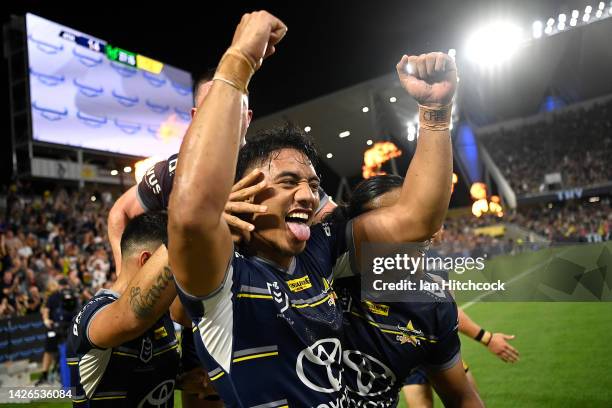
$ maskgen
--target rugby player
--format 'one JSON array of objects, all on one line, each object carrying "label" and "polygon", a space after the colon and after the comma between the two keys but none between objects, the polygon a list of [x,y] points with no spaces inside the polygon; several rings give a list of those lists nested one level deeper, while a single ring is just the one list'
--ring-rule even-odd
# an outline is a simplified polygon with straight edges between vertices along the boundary
[{"label": "rugby player", "polygon": [[[490,352],[494,354],[503,361],[509,363],[516,363],[519,359],[519,353],[508,341],[513,340],[515,336],[499,332],[493,333],[486,330],[475,322],[472,319],[465,311],[460,308],[458,310],[458,328],[459,332],[477,341],[486,347]],[[404,382],[402,390],[405,400],[410,408],[432,408],[434,403],[431,385],[424,370],[419,368],[413,372]],[[463,360],[463,367],[470,384],[477,390],[475,379],[467,363]],[[432,245],[443,241],[444,228],[435,234],[432,240]]]},{"label": "rugby player", "polygon": [[[73,320],[68,336],[69,364],[71,371],[71,383],[74,388],[73,405],[89,407],[108,406],[119,407],[152,406],[172,406],[179,365],[179,357],[173,324],[167,312],[170,304],[176,296],[176,291],[170,270],[167,264],[167,217],[165,213],[158,212],[140,215],[129,222],[122,236],[121,245],[123,267],[124,271],[110,289],[102,289],[85,305]],[[204,371],[194,370],[180,379],[190,386],[190,392],[204,393]]]},{"label": "rugby player", "polygon": [[[475,407],[483,406],[476,392],[467,379],[460,356],[460,343],[457,331],[457,308],[450,292],[408,292],[406,302],[380,302],[362,297],[358,266],[345,255],[337,264],[334,273],[334,287],[342,301],[345,323],[345,342],[343,356],[344,375],[351,406],[364,407],[393,407],[397,405],[399,392],[406,379],[412,377],[412,373],[416,368],[427,372],[440,396],[446,406]],[[385,175],[370,178],[360,183],[353,192],[350,203],[344,208],[337,208],[331,219],[346,218],[358,220],[362,214],[397,204],[404,181],[402,177]],[[426,274],[423,278],[433,282],[433,278]]]},{"label": "rugby player", "polygon": [[[317,154],[305,135],[295,128],[274,129],[250,140],[238,153],[240,142],[239,118],[243,114],[241,101],[247,90],[249,80],[265,58],[273,54],[287,27],[268,12],[262,11],[244,15],[236,30],[232,44],[220,62],[209,94],[198,109],[206,114],[196,114],[182,144],[169,209],[169,254],[179,294],[199,332],[198,353],[226,404],[232,406],[347,406],[341,376],[341,347],[342,313],[329,286],[333,266],[339,257],[354,247],[358,257],[361,241],[390,242],[421,242],[432,236],[440,227],[449,203],[452,158],[449,132],[450,104],[456,87],[456,72],[452,59],[441,53],[402,58],[397,68],[403,86],[420,104],[420,138],[399,201],[394,205],[367,213],[347,224],[320,224],[310,228],[318,202],[319,179],[315,170]],[[251,171],[262,171],[268,187],[255,197],[254,203],[266,208],[265,214],[257,214],[249,221],[255,226],[249,243],[236,253],[223,211],[235,177],[243,177]],[[407,69],[409,62],[414,69],[410,74]],[[216,180],[212,184],[201,180]]]}]

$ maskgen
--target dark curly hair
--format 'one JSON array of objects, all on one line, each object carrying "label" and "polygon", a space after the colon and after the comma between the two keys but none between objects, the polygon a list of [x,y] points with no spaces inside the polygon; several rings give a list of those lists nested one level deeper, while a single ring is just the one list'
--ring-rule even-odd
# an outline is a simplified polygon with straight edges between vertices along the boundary
[{"label": "dark curly hair", "polygon": [[244,177],[246,170],[254,166],[260,165],[265,162],[272,159],[281,149],[293,149],[302,153],[311,163],[318,175],[318,152],[312,139],[297,126],[287,123],[281,126],[261,131],[254,136],[247,139],[247,143],[240,149],[237,162],[236,175],[235,179],[237,181]]}]

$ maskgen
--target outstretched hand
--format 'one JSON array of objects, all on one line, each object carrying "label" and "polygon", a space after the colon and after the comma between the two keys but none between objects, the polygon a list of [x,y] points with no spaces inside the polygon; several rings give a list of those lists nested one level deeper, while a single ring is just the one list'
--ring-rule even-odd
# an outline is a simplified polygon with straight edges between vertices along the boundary
[{"label": "outstretched hand", "polygon": [[513,335],[509,335],[502,333],[492,333],[491,339],[487,347],[489,350],[503,361],[513,363],[519,361],[519,353],[514,347],[509,344],[507,340],[512,340],[516,337]]}]

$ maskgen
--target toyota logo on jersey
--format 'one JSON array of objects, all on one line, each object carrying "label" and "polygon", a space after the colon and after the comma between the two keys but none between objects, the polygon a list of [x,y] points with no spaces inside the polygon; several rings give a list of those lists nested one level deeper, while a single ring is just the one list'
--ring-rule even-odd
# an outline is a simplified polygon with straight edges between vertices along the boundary
[{"label": "toyota logo on jersey", "polygon": [[[342,348],[339,340],[335,338],[328,338],[319,340],[312,345],[301,351],[297,358],[296,367],[296,371],[298,376],[303,383],[311,389],[323,393],[330,393],[340,391],[342,382],[341,377],[341,369],[340,365],[342,354]],[[311,378],[316,375],[318,378]]]}]

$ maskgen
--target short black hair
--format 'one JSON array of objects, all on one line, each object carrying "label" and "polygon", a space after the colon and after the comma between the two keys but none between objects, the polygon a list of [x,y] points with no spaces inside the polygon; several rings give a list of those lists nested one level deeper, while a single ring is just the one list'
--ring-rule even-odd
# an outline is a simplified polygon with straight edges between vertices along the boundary
[{"label": "short black hair", "polygon": [[167,246],[167,229],[168,217],[166,212],[157,211],[155,212],[150,212],[139,215],[129,221],[122,235],[120,245],[122,258],[131,255],[133,252],[145,249],[153,251],[159,247],[162,243]]},{"label": "short black hair", "polygon": [[204,84],[213,80],[216,71],[216,67],[212,67],[205,70],[197,74],[194,81],[192,89],[193,101],[194,106],[195,106],[200,86]]},{"label": "short black hair", "polygon": [[293,149],[302,153],[311,163],[318,175],[318,152],[313,140],[298,127],[290,123],[285,123],[284,125],[264,130],[259,132],[254,136],[248,139],[246,144],[240,149],[238,157],[236,173],[236,181],[244,177],[246,170],[255,165],[259,165],[267,160],[272,159],[272,155],[282,149]]}]

